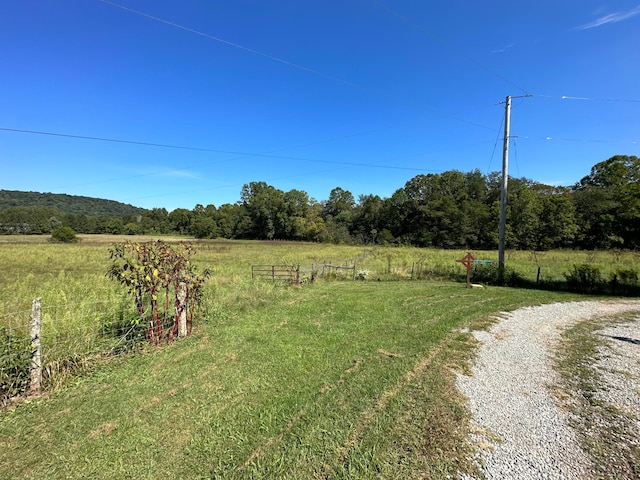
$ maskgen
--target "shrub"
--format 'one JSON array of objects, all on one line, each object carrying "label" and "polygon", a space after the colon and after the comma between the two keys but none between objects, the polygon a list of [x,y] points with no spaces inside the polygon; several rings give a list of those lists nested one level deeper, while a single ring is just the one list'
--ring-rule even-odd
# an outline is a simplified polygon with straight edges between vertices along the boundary
[{"label": "shrub", "polygon": [[612,294],[633,295],[640,295],[640,288],[638,274],[637,270],[630,268],[628,269],[619,269],[611,276]]},{"label": "shrub", "polygon": [[599,268],[590,264],[582,264],[578,265],[574,265],[570,272],[564,274],[567,281],[567,286],[569,290],[578,292],[589,293],[597,292],[603,288],[603,279]]},{"label": "shrub", "polygon": [[52,230],[51,235],[51,240],[64,243],[70,243],[77,242],[76,232],[71,228],[67,226],[57,226]]},{"label": "shrub", "polygon": [[615,276],[617,280],[621,285],[632,286],[638,286],[638,272],[634,269],[630,269],[620,269],[616,271]]},{"label": "shrub", "polygon": [[[134,298],[138,316],[137,320],[132,320],[132,324],[146,323],[145,335],[151,344],[160,344],[165,340],[172,341],[175,335],[190,335],[194,311],[201,305],[203,284],[210,275],[209,269],[199,274],[194,265],[190,263],[190,258],[195,252],[192,245],[183,244],[178,249],[160,240],[155,242],[114,244],[109,250],[112,263],[107,272],[108,277],[127,287],[129,292]],[[171,290],[175,295],[175,302],[170,303]],[[175,317],[171,317],[171,305],[175,306]],[[161,300],[164,292],[164,301]]]},{"label": "shrub", "polygon": [[141,228],[139,224],[131,222],[132,223],[127,223],[123,228],[123,233],[127,235],[139,235],[141,232]]},{"label": "shrub", "polygon": [[471,281],[477,283],[483,283],[489,285],[497,285],[514,287],[518,287],[524,285],[524,278],[513,269],[505,266],[501,279],[499,266],[495,264],[490,265],[478,265],[474,266],[471,276]]}]

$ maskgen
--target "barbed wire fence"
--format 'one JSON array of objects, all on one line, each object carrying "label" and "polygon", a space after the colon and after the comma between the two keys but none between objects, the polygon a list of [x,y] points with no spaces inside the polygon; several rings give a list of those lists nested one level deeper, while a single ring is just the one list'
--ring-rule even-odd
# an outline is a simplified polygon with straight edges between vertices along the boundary
[{"label": "barbed wire fence", "polygon": [[84,372],[104,359],[132,350],[145,341],[144,326],[137,323],[138,317],[128,298],[118,302],[108,301],[48,304],[39,298],[33,298],[32,309],[0,314],[0,406],[5,405],[13,397],[29,394],[36,394],[59,387],[71,376]]}]

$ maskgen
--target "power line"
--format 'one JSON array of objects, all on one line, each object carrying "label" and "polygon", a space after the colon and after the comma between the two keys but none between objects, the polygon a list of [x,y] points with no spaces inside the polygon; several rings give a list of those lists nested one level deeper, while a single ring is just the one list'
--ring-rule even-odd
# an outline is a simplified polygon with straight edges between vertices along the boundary
[{"label": "power line", "polygon": [[522,136],[518,137],[520,138],[530,140],[558,141],[572,142],[593,143],[608,143],[629,144],[633,144],[635,145],[639,143],[638,141],[628,140],[612,140],[589,138],[580,138],[560,137],[548,136],[544,137]]},{"label": "power line", "polygon": [[[244,185],[244,183],[239,184],[229,184],[198,189],[191,189],[181,192],[170,192],[162,194],[156,194],[126,199],[126,201],[133,201],[141,199],[145,199],[170,196],[174,195],[187,194],[210,191],[215,188],[216,189],[236,187],[240,187]],[[269,178],[264,180],[266,182],[270,182],[289,179],[304,176],[308,176],[310,172],[306,172],[304,173]],[[346,167],[328,169],[312,172],[315,174],[331,172],[353,166],[358,166],[361,164],[351,164],[345,163]],[[415,170],[424,172],[435,173],[443,173],[445,170],[421,169],[415,169]]]},{"label": "power line", "polygon": [[505,116],[501,115],[501,122],[497,132],[497,134],[492,153],[489,163],[489,166],[486,173],[490,172],[491,166],[499,140],[500,140],[500,136],[504,122],[504,117]]},{"label": "power line", "polygon": [[152,20],[198,35],[203,37],[265,58],[324,78],[358,88],[365,88],[336,76],[330,75],[278,57],[245,46],[180,24],[133,9],[117,3],[106,0],[97,0],[103,3]]},{"label": "power line", "polygon": [[142,12],[108,0],[97,0],[100,2],[149,19],[168,25],[223,44],[285,65],[323,78],[329,80],[334,81],[401,104],[429,112],[435,115],[454,120],[480,128],[492,130],[491,128],[486,126],[426,107],[376,89],[358,84],[334,75],[328,74],[273,55],[268,54],[260,51],[189,27]]},{"label": "power line", "polygon": [[[393,125],[358,132],[346,135],[336,136],[326,139],[299,144],[277,149],[258,154],[217,149],[157,143],[129,140],[71,134],[0,127],[0,131],[5,131],[17,133],[25,133],[58,137],[119,143],[144,146],[205,152],[226,154],[242,156],[269,156],[278,152],[318,145],[332,142],[380,132],[402,127],[399,125]],[[215,165],[233,160],[238,157],[234,157],[216,162],[207,162],[189,166],[186,168],[193,168],[201,166]],[[155,175],[159,175],[172,172],[176,170],[174,169],[154,173],[131,176],[126,178],[134,178]],[[111,179],[98,181],[93,183],[102,183],[119,180],[121,179]],[[274,156],[272,158],[288,158]]]},{"label": "power line", "polygon": [[[342,168],[356,167],[377,168],[420,172],[441,173],[442,170],[396,166],[372,163],[364,163],[333,161],[276,155],[270,153],[253,153],[215,149],[156,143],[100,137],[31,130],[0,127],[0,131],[66,138],[95,141],[111,142],[144,146],[158,148],[165,148],[217,153],[226,153],[244,156],[251,156],[272,159],[281,159],[338,165]],[[173,168],[163,171],[95,181],[63,186],[57,188],[65,188],[99,184],[152,176],[174,172],[177,169]],[[217,164],[233,160],[233,158],[213,163],[209,162],[185,167],[194,168],[198,166],[203,166]],[[269,181],[287,179],[310,174],[308,172],[298,175],[290,175],[267,180]],[[433,154],[451,150],[450,148],[433,152],[407,157],[408,158]],[[166,196],[161,194],[155,194],[149,196],[137,197],[131,200]],[[204,188],[195,190],[191,189],[183,193],[191,193],[199,191],[208,191],[213,188]],[[230,184],[214,187],[216,188],[228,188],[237,186],[240,184]],[[335,168],[315,173],[328,172],[338,170]],[[313,145],[325,142],[314,142],[306,145]],[[174,195],[181,192],[172,192],[166,195]]]},{"label": "power line", "polygon": [[[383,165],[377,164],[361,164],[342,162],[326,162],[342,165],[340,168],[334,168],[311,172],[306,172],[298,174],[275,177],[264,179],[264,181],[269,182],[300,177],[302,176],[307,177],[310,173],[315,174],[333,172],[347,168],[354,167],[365,166],[369,167],[388,168]],[[129,200],[143,199],[174,195],[184,193],[205,192],[213,189],[208,187],[207,188],[197,189],[192,189],[182,192],[174,192],[163,194],[157,194],[134,198]],[[399,169],[414,170],[419,172],[440,173],[445,171],[441,169],[412,168],[404,167],[398,167]],[[228,185],[216,186],[216,189],[242,186],[244,184],[226,184]],[[439,153],[449,151],[453,149],[443,149],[433,152],[427,153],[429,154]],[[410,158],[427,155],[427,154],[422,154],[401,158]],[[469,145],[464,146],[468,147]]]},{"label": "power line", "polygon": [[520,90],[526,94],[528,91],[504,76],[498,73],[464,52],[454,47],[425,29],[425,28],[392,9],[378,0],[370,0],[374,3],[391,14],[395,16],[405,23],[421,33],[428,38],[446,48],[494,76]]},{"label": "power line", "polygon": [[569,99],[570,100],[575,100],[598,101],[609,102],[628,103],[640,103],[640,100],[619,99],[607,98],[594,98],[586,97],[566,96],[562,95],[561,99],[565,100]]},{"label": "power line", "polygon": [[514,153],[514,158],[516,166],[518,177],[520,177],[519,166],[518,162],[517,143],[517,136],[512,136],[513,141]]},{"label": "power line", "polygon": [[640,103],[640,100],[630,99],[606,98],[575,96],[561,95],[563,96],[554,95],[536,94],[531,96],[537,97],[550,98],[565,100],[589,101],[604,102],[629,103]]},{"label": "power line", "polygon": [[0,130],[3,131],[41,135],[79,139],[117,143],[165,148],[177,149],[207,152],[251,155],[245,153],[214,149],[164,144],[146,142],[138,141],[89,136],[51,132],[30,130],[0,127]]},{"label": "power line", "polygon": [[[218,153],[232,154],[234,155],[275,159],[302,161],[350,166],[367,167],[402,170],[425,171],[425,169],[387,165],[348,162],[314,159],[300,157],[277,155],[266,153],[255,153],[216,149],[195,147],[127,140],[71,134],[41,131],[0,127],[0,131],[2,131],[67,138],[127,144],[165,148]],[[168,171],[175,171],[175,168]]]}]

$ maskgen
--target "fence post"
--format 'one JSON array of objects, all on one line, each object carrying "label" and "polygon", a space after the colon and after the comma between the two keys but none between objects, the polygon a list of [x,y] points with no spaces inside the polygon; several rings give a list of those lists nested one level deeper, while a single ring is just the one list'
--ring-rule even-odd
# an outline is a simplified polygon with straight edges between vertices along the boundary
[{"label": "fence post", "polygon": [[41,392],[42,378],[42,365],[41,342],[41,298],[35,298],[32,302],[32,307],[30,319],[31,354],[30,377],[30,394],[37,394]]},{"label": "fence post", "polygon": [[176,321],[178,325],[178,337],[187,337],[187,322],[186,307],[187,287],[185,282],[180,282],[178,288],[177,294],[176,311]]}]

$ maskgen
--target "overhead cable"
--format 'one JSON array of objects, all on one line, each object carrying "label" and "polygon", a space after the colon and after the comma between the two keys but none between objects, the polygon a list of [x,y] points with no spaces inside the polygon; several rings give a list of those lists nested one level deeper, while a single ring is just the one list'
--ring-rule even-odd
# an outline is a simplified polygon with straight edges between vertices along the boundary
[{"label": "overhead cable", "polygon": [[391,14],[397,17],[402,21],[432,40],[470,62],[494,76],[522,91],[523,93],[528,94],[528,91],[504,76],[491,69],[466,53],[451,45],[408,18],[397,12],[378,0],[370,0]]},{"label": "overhead cable", "polygon": [[577,96],[561,95],[563,96],[554,95],[536,94],[531,96],[556,99],[567,100],[588,101],[605,102],[630,103],[640,103],[640,100],[631,99],[609,98],[587,97],[581,96]]},{"label": "overhead cable", "polygon": [[358,84],[334,75],[329,74],[259,51],[192,28],[142,12],[108,0],[97,0],[100,2],[126,11],[203,37],[262,57],[308,73],[370,93],[404,105],[429,112],[435,115],[447,118],[474,126],[483,129],[493,130],[492,128],[464,119],[417,104],[396,96],[388,94],[380,90]]},{"label": "overhead cable", "polygon": [[497,134],[492,153],[490,158],[489,165],[487,172],[488,174],[490,171],[491,167],[496,150],[500,137],[502,130],[502,129],[504,122],[504,117],[505,116],[501,115],[501,119],[500,126],[498,129],[498,134]]},{"label": "overhead cable", "polygon": [[[80,135],[41,131],[0,127],[0,131],[5,131],[17,133],[23,133],[68,138],[117,143],[156,147],[206,152],[231,154],[235,155],[276,159],[290,160],[342,165],[349,166],[381,168],[388,169],[418,171],[429,171],[425,169],[399,166],[348,162],[313,159],[300,157],[236,151],[175,145],[146,142]],[[174,171],[174,168],[169,171]]]}]

